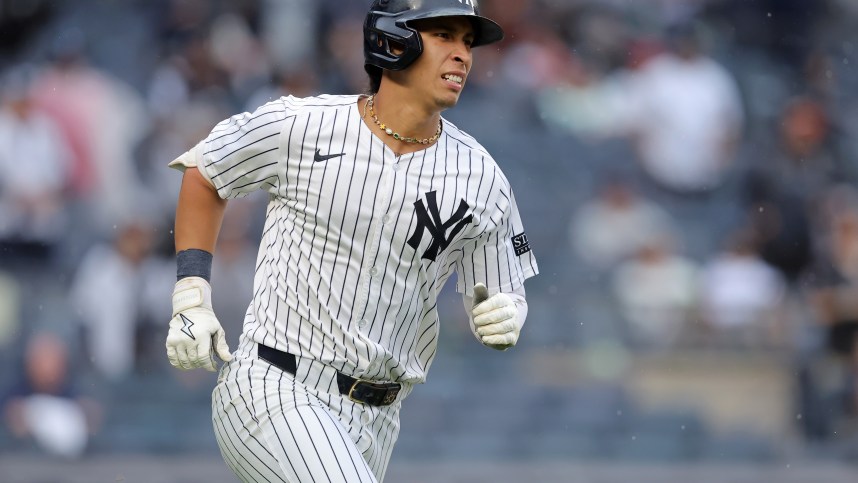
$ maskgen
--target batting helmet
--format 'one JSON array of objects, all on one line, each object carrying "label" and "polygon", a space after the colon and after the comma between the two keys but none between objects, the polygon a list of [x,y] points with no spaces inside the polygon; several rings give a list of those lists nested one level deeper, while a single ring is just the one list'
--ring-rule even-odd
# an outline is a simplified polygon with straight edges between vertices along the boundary
[{"label": "batting helmet", "polygon": [[[366,17],[364,25],[364,43],[365,65],[367,72],[372,73],[373,67],[390,70],[403,70],[419,57],[423,50],[421,38],[417,30],[410,26],[409,22],[422,19],[444,17],[468,17],[474,22],[475,35],[472,47],[488,44],[502,40],[504,35],[501,27],[493,21],[479,15],[478,0],[374,0]],[[402,53],[396,55],[391,48],[391,42],[402,48]]]}]

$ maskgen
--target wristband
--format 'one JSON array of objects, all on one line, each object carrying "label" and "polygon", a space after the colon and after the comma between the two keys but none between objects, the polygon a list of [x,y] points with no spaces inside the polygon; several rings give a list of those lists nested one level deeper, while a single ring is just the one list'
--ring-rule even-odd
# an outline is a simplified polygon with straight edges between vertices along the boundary
[{"label": "wristband", "polygon": [[211,277],[211,267],[213,258],[212,254],[204,250],[198,249],[188,249],[178,252],[176,257],[177,265],[177,281],[189,277],[199,277],[209,282]]}]

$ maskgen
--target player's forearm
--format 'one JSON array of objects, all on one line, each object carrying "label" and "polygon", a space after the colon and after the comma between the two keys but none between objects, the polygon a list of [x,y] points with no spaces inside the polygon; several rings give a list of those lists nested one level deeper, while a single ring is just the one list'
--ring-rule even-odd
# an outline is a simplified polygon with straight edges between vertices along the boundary
[{"label": "player's forearm", "polygon": [[184,174],[177,207],[175,229],[175,247],[177,252],[192,248],[203,250],[213,253],[222,222],[227,201],[219,197],[215,189],[199,172],[196,168],[187,168]]}]

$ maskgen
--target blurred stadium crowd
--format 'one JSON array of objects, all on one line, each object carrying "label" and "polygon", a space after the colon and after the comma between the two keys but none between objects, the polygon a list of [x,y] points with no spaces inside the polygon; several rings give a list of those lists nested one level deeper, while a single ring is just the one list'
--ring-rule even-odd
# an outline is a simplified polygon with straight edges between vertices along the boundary
[{"label": "blurred stadium crowd", "polygon": [[[753,460],[799,455],[858,459],[858,84],[857,3],[848,0],[483,0],[483,13],[503,25],[508,38],[496,48],[480,49],[462,102],[445,116],[483,142],[511,179],[542,274],[527,284],[530,313],[520,346],[506,354],[488,354],[471,340],[457,296],[443,297],[442,349],[427,385],[406,402],[401,446],[394,457],[454,454],[479,447],[485,457],[629,457],[677,460],[729,456]],[[67,457],[115,451],[214,451],[207,404],[214,376],[170,370],[162,349],[175,271],[171,227],[181,175],[165,165],[203,137],[218,121],[279,96],[365,92],[361,25],[368,1],[232,0],[4,1],[0,1],[0,370],[1,450],[43,451]],[[213,267],[214,307],[234,348],[246,308],[266,198],[251,197],[230,203]],[[512,429],[497,429],[468,411],[478,405],[515,419]]]}]

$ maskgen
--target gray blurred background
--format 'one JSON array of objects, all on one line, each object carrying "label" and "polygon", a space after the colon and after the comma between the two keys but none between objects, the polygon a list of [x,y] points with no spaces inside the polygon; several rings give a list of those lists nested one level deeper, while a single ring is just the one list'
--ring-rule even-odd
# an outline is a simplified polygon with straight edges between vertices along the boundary
[{"label": "gray blurred background", "polygon": [[[858,55],[858,1],[847,0],[483,0],[483,12],[507,29],[505,42],[476,50],[475,66],[460,104],[444,116],[473,135],[492,153],[511,181],[542,274],[526,283],[530,313],[518,347],[501,354],[480,346],[470,334],[459,296],[448,287],[440,299],[442,327],[439,350],[428,379],[404,404],[401,432],[387,482],[858,481]],[[0,0],[0,410],[0,480],[5,482],[116,481],[211,482],[236,481],[219,457],[210,422],[211,373],[171,370],[163,350],[175,272],[172,223],[181,176],[165,165],[201,139],[220,120],[283,95],[365,92],[361,44],[363,15],[370,2],[322,0]],[[250,293],[265,196],[230,202],[213,269],[214,307],[234,348]]]}]

